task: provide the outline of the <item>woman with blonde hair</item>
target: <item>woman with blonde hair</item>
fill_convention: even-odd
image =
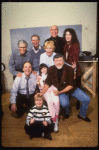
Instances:
[[[51,41],[46,41],[44,44],[45,53],[41,54],[40,57],[40,64],[44,63],[49,67],[54,65],[53,57],[54,57],[56,53],[54,52],[55,48],[54,42],[50,40]]]

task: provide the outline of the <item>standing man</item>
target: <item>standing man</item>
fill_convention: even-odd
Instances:
[[[44,48],[39,45],[40,41],[40,37],[37,35],[32,35],[31,37],[31,41],[33,45],[33,48],[30,49],[30,51],[32,58],[33,67],[33,71],[37,72],[38,74],[39,70],[40,58],[40,56],[41,54],[45,52],[45,50],[43,49]]]
[[[16,76],[19,77],[23,76],[22,75],[23,70],[22,66],[23,68],[23,63],[26,61],[32,62],[31,55],[31,54],[27,49],[28,43],[24,40],[19,40],[18,43],[18,50],[17,50],[14,52],[12,54],[9,61],[9,70],[12,75],[13,75],[13,79],[15,79]]]
[[[42,95],[46,92],[51,85],[55,86],[58,90],[54,91],[56,90],[53,91],[55,95],[59,95],[59,97],[60,103],[65,110],[65,117],[66,119],[69,118],[69,106],[70,104],[69,99],[69,95],[74,97],[81,102],[80,113],[79,111],[78,117],[79,119],[83,119],[84,121],[91,122],[91,120],[87,117],[86,116],[87,111],[90,100],[90,97],[84,92],[79,88],[78,89],[75,85],[75,80],[73,79],[74,75],[74,71],[73,71],[72,67],[68,66],[69,65],[64,64],[65,60],[63,55],[59,54],[56,54],[54,57],[54,61],[55,65],[50,67],[48,71],[48,75],[44,86],[42,91],[41,94]]]
[[[51,41],[50,40],[54,41],[55,47],[55,48],[54,52],[57,53],[63,54],[63,48],[65,43],[64,42],[63,38],[58,36],[58,32],[59,30],[57,26],[56,25],[52,25],[50,29],[50,31],[51,37],[48,39],[44,41]],[[45,43],[46,42],[44,42],[44,43]]]
[[[28,110],[33,106],[34,101],[34,97],[36,86],[36,77],[37,76],[33,75],[32,70],[32,64],[29,62],[24,62],[23,67],[23,72],[25,73],[22,73],[22,77],[16,77],[13,84],[11,91],[11,99],[10,97],[11,105],[11,110],[12,112],[16,112],[17,117],[21,117],[23,114],[23,109],[24,111],[23,104],[25,103],[27,107],[27,111]]]

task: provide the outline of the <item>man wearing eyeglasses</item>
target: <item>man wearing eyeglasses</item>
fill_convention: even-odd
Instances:
[[[28,61],[32,63],[31,53],[27,50],[28,43],[24,40],[19,40],[18,43],[18,50],[17,50],[14,52],[12,54],[9,61],[9,70],[12,75],[13,75],[13,79],[15,79],[16,76],[19,77],[23,76],[22,75],[23,69],[22,71],[23,63],[26,61]]]

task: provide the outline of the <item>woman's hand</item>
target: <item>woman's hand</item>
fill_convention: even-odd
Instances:
[[[17,77],[21,77],[20,78],[22,77],[22,73],[19,72],[17,75]]]
[[[72,68],[75,69],[76,67],[76,62],[74,62],[76,61],[72,62]]]

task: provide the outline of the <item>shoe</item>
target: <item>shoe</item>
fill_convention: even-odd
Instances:
[[[54,132],[57,133],[58,131],[58,123],[55,123],[54,126]]]
[[[42,132],[42,138],[44,138],[44,132]]]
[[[69,115],[65,114],[63,117],[63,122],[64,120],[69,118]]]
[[[31,140],[33,137],[33,135],[31,134],[29,136]]]
[[[12,112],[11,115],[13,118],[18,118],[18,114],[16,112]]]
[[[80,101],[77,100],[76,105],[76,110],[79,110],[80,108]]]
[[[44,133],[43,131],[42,136],[42,137],[47,139],[52,140],[51,134],[49,133]]]
[[[91,122],[91,121],[88,117],[84,118],[82,118],[78,113],[78,118],[83,120],[87,122]]]

